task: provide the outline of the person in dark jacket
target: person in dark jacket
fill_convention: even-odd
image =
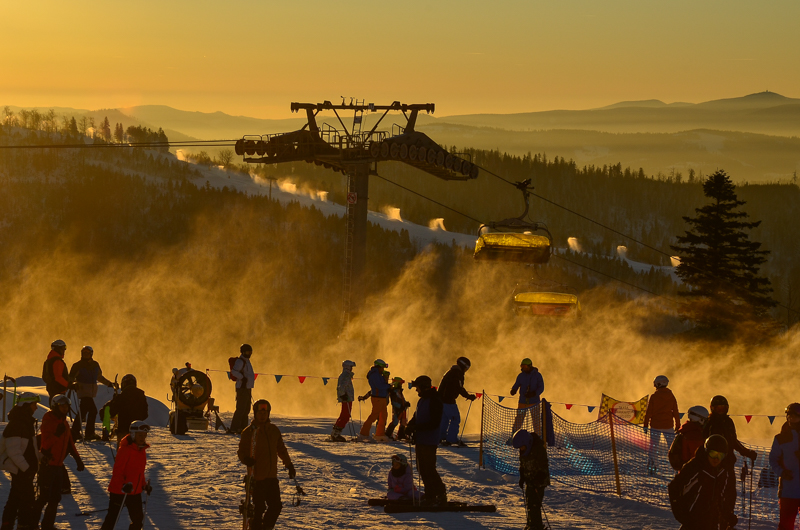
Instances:
[[[412,383],[419,396],[415,413],[406,428],[406,434],[414,438],[418,470],[425,488],[425,502],[434,505],[443,505],[447,503],[446,489],[436,469],[436,454],[439,441],[442,410],[442,401],[437,391],[433,389],[431,379],[427,376],[423,375],[416,378]]]
[[[127,509],[130,520],[129,530],[142,530],[144,518],[141,495],[144,490],[148,496],[152,489],[144,474],[146,463],[146,450],[150,447],[146,442],[146,437],[150,429],[149,425],[142,421],[134,421],[129,428],[130,432],[121,442],[114,463],[111,480],[107,489],[110,495],[109,508],[102,526],[100,530],[113,530],[124,502]]]
[[[688,410],[687,419],[684,423],[678,430],[668,452],[668,457],[670,464],[675,471],[680,471],[684,464],[693,458],[697,449],[703,445],[705,439],[703,437],[703,426],[709,415],[708,411],[705,407],[699,406],[693,406]]]
[[[245,343],[240,346],[240,356],[236,359],[231,368],[230,377],[235,381],[236,399],[236,407],[229,431],[231,433],[237,434],[242,432],[247,426],[249,422],[249,413],[252,401],[252,393],[256,376],[250,360],[253,353],[253,349],[251,345]]]
[[[34,479],[37,471],[40,454],[37,447],[34,414],[40,400],[37,394],[26,392],[20,395],[14,408],[9,412],[7,425],[2,435],[9,461],[0,463],[11,475],[11,486],[2,516],[2,530],[9,530],[14,527],[14,523],[18,518],[18,530],[34,528],[38,521],[34,507],[35,499]]]
[[[520,371],[510,392],[513,397],[519,391],[518,409],[520,410],[517,415],[514,422],[512,433],[520,429],[524,423],[526,411],[524,410],[538,405],[545,387],[543,378],[537,367],[534,367],[531,358],[524,358],[521,362],[520,367]]]
[[[129,434],[129,428],[132,422],[138,420],[146,420],[148,416],[148,404],[144,391],[137,388],[137,379],[131,374],[126,374],[122,379],[120,384],[121,390],[119,394],[114,396],[110,404],[110,413],[111,417],[117,416],[117,429],[116,434],[118,447],[120,442],[125,436]]]
[[[98,362],[93,359],[93,348],[87,345],[81,349],[81,360],[73,364],[68,375],[72,381],[71,386],[75,391],[79,400],[79,414],[72,426],[74,440],[84,439],[88,441],[101,439],[95,432],[95,420],[98,412],[94,399],[97,395],[98,382],[105,384],[109,388],[114,385],[111,381],[104,377]],[[85,436],[81,436],[82,421],[86,420]]]
[[[526,530],[544,530],[544,525],[542,519],[542,506],[545,488],[550,485],[549,465],[546,448],[542,439],[534,432],[530,432],[521,428],[512,435],[512,445],[520,451],[520,466],[519,470],[520,478],[519,484],[525,494],[527,521]]]
[[[52,406],[53,397],[59,394],[64,394],[68,390],[71,380],[69,376],[64,358],[67,347],[65,342],[59,339],[52,342],[50,351],[43,365],[42,378],[44,380],[50,400],[49,405]]]
[[[438,391],[443,405],[443,410],[440,428],[440,435],[443,445],[463,445],[458,438],[460,427],[460,414],[456,401],[459,395],[473,402],[477,396],[466,391],[464,387],[464,375],[471,365],[470,361],[465,357],[459,357],[456,362],[444,375],[440,383]]]
[[[386,434],[389,438],[393,438],[394,429],[399,425],[396,440],[405,439],[405,430],[407,423],[407,417],[406,410],[410,407],[410,403],[405,400],[403,390],[403,385],[405,382],[401,377],[395,377],[392,381],[392,385],[389,391],[389,399],[392,409],[392,421],[386,426]]]
[[[734,471],[722,464],[728,451],[728,443],[722,435],[711,435],[705,442],[704,446],[698,449],[694,458],[685,464],[668,486],[669,497],[673,515],[681,525],[680,530],[727,530],[735,526],[738,519],[733,513],[736,499],[736,480]]]
[[[718,395],[712,398],[710,406],[711,413],[703,428],[703,435],[705,439],[714,434],[718,434],[724,437],[728,444],[729,450],[722,464],[730,469],[734,469],[736,462],[736,458],[734,454],[734,450],[738,452],[745,457],[755,461],[757,457],[757,452],[746,448],[738,439],[735,426],[732,419],[728,415],[729,406],[727,400],[724,396]]]
[[[782,427],[780,433],[775,435],[769,456],[769,462],[775,474],[779,476],[779,487],[778,492],[780,511],[780,517],[778,530],[791,530],[795,528],[795,523],[800,507],[800,403],[792,403],[785,408],[787,420]]]

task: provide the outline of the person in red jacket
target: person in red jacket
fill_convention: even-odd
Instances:
[[[674,470],[680,471],[687,462],[694,457],[696,452],[699,447],[703,446],[705,439],[703,436],[703,427],[709,416],[709,412],[705,407],[699,406],[693,406],[688,410],[687,419],[678,431],[670,447],[668,455],[670,463]]]
[[[146,442],[146,437],[150,429],[148,424],[142,421],[135,421],[130,426],[129,434],[121,440],[113,469],[111,481],[107,489],[110,493],[109,508],[101,530],[113,530],[118,520],[123,503],[127,508],[130,519],[129,530],[142,530],[144,517],[142,506],[141,494],[143,490],[149,495],[152,489],[144,474],[146,463],[146,451],[149,446]]]
[[[650,428],[650,436],[647,467],[649,474],[654,475],[657,470],[657,447],[660,441],[661,434],[671,430],[677,431],[680,427],[680,417],[676,399],[671,390],[667,388],[669,381],[665,375],[659,375],[654,380],[653,384],[656,389],[649,399],[644,419],[644,429],[646,434]]]
[[[41,530],[53,530],[56,515],[61,498],[62,483],[65,472],[64,460],[67,454],[71,454],[77,463],[77,471],[82,472],[84,468],[84,464],[76,449],[66,417],[71,405],[70,400],[63,393],[53,397],[53,408],[43,416],[41,427],[41,446],[40,451],[45,457],[39,473],[39,483],[40,497],[36,505],[40,514],[43,508],[44,512],[41,523]]]
[[[65,394],[71,383],[64,358],[67,347],[65,342],[59,339],[52,342],[50,351],[43,365],[42,378],[44,380],[50,400],[49,404],[52,408],[54,395]]]

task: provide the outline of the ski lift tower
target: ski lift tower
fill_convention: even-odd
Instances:
[[[275,164],[285,162],[305,161],[346,174],[347,180],[346,240],[343,289],[343,328],[351,318],[361,310],[365,296],[363,277],[366,259],[366,236],[369,175],[377,175],[377,162],[392,160],[408,164],[444,180],[468,180],[478,178],[478,168],[469,161],[448,152],[426,135],[414,130],[419,112],[434,113],[435,104],[403,104],[397,101],[389,105],[379,105],[351,99],[347,104],[344,99],[341,104],[335,105],[328,101],[320,103],[291,103],[292,112],[306,111],[308,122],[299,130],[286,133],[262,135],[246,135],[236,142],[235,151],[247,163]],[[377,129],[390,111],[401,112],[407,121],[404,127],[393,123],[390,131]],[[364,117],[366,113],[382,113],[371,128],[364,130]],[[332,111],[336,119],[318,125],[316,117],[322,111]],[[353,112],[352,127],[346,126],[342,116]]]

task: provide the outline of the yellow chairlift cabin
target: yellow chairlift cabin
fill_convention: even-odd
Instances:
[[[516,315],[525,316],[576,317],[581,318],[581,308],[577,293],[574,289],[564,284],[548,280],[533,280],[517,285],[512,294],[512,304]]]
[[[529,206],[530,185],[531,179],[521,182],[517,182],[516,187],[522,191],[525,202],[525,210],[521,216],[500,221],[483,224],[479,230],[474,255],[474,260],[489,261],[501,261],[537,264],[548,263],[551,251],[552,236],[544,223],[534,222],[524,219],[528,216]]]

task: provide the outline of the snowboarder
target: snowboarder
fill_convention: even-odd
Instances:
[[[290,479],[295,479],[296,473],[278,427],[270,422],[271,404],[266,400],[260,399],[253,405],[254,421],[242,431],[238,451],[238,457],[252,472],[252,476],[248,475],[253,498],[254,512],[249,528],[253,530],[273,529],[282,508],[278,476],[277,460],[279,456],[287,470]]]
[[[381,442],[386,442],[390,439],[385,435],[386,418],[387,420],[388,390],[390,385],[387,381],[387,377],[383,375],[388,367],[387,363],[381,359],[376,359],[372,367],[367,374],[367,379],[370,386],[369,396],[371,400],[372,408],[371,412],[363,424],[358,437],[358,441],[368,442],[372,441]],[[370,431],[372,424],[377,421],[374,439],[370,439]],[[368,396],[361,396],[358,400],[363,401]]]
[[[791,530],[795,528],[795,523],[800,507],[800,403],[791,403],[785,409],[786,421],[783,425],[779,434],[775,435],[769,455],[769,462],[775,474],[779,476],[779,486],[778,493],[780,509],[780,518],[778,530]]]
[[[65,352],[67,348],[65,341],[59,339],[52,342],[50,351],[43,365],[42,378],[44,380],[49,397],[49,405],[52,406],[54,396],[66,393],[70,385],[71,380],[64,360]]]
[[[710,405],[710,415],[703,428],[703,436],[706,438],[714,434],[722,435],[727,441],[729,450],[722,464],[732,470],[735,466],[736,458],[734,454],[734,449],[743,456],[750,459],[754,462],[757,457],[757,452],[746,448],[738,439],[734,422],[728,415],[729,405],[727,400],[724,396],[718,395],[712,398]]]
[[[342,362],[342,372],[338,378],[337,391],[337,402],[341,404],[341,411],[339,416],[333,427],[330,437],[331,441],[342,442],[347,440],[340,434],[349,421],[352,413],[352,406],[355,396],[352,380],[354,375],[352,370],[357,364],[349,359]]]
[[[524,358],[521,362],[520,367],[520,371],[510,392],[513,397],[519,391],[518,409],[523,410],[523,412],[517,414],[513,427],[512,432],[516,432],[523,425],[525,417],[524,409],[530,408],[540,403],[541,396],[545,388],[543,378],[537,367],[534,367],[530,358]]]
[[[698,448],[702,446],[704,442],[703,433],[703,426],[709,415],[708,411],[705,407],[699,406],[693,406],[688,410],[687,419],[679,429],[669,449],[668,455],[669,461],[674,470],[679,471],[687,461],[693,458]]]
[[[665,375],[658,375],[652,383],[656,390],[649,398],[643,422],[644,432],[649,434],[648,463],[647,469],[652,476],[657,470],[657,446],[663,433],[677,431],[680,427],[680,417],[677,402],[671,390],[667,388],[669,381]]]
[[[143,390],[137,388],[137,380],[133,374],[127,374],[122,378],[120,386],[121,390],[119,394],[114,396],[109,407],[111,417],[117,416],[117,422],[116,433],[118,446],[123,438],[129,433],[129,428],[132,423],[137,420],[146,420],[148,416],[148,406],[147,399]]]
[[[458,439],[459,435],[461,416],[455,399],[460,395],[472,402],[477,396],[466,391],[464,387],[464,374],[471,366],[470,360],[465,357],[459,357],[456,362],[443,376],[438,389],[439,395],[443,404],[443,410],[440,428],[440,437],[443,445],[465,445]]]
[[[84,439],[88,441],[100,439],[95,433],[95,421],[98,411],[94,399],[97,394],[97,383],[101,382],[110,388],[115,384],[102,375],[102,371],[97,361],[93,360],[93,347],[86,345],[81,350],[81,360],[73,364],[68,375],[72,381],[71,386],[75,391],[79,402],[79,413],[72,426],[74,440]],[[82,422],[85,418],[86,423],[85,436],[81,435]]]
[[[0,453],[6,454],[8,458],[2,463],[4,469],[11,473],[11,486],[2,516],[2,530],[11,530],[14,526],[14,522],[18,519],[18,529],[22,530],[34,528],[38,521],[34,507],[35,499],[34,481],[41,456],[36,438],[34,413],[40,401],[39,395],[24,391],[18,398],[16,406],[9,412],[7,425],[2,434],[2,444],[5,449],[0,449]]]
[[[77,462],[77,472],[84,471],[84,464],[76,449],[69,425],[66,419],[71,406],[71,401],[63,394],[57,394],[52,399],[53,407],[43,417],[41,427],[41,452],[45,458],[39,471],[38,482],[40,496],[36,506],[36,513],[41,514],[44,508],[44,512],[41,522],[41,530],[52,530],[62,493],[63,479],[66,474],[64,459],[70,453]],[[37,521],[39,516],[34,516]]]
[[[519,485],[523,490],[525,498],[527,519],[526,530],[544,530],[542,518],[542,507],[545,489],[550,483],[549,465],[546,448],[542,439],[534,432],[530,432],[522,428],[512,435],[512,446],[519,449],[520,459],[520,466],[519,470],[520,478]]]
[[[146,465],[146,450],[150,447],[145,441],[151,427],[143,421],[134,421],[129,428],[129,433],[121,440],[113,468],[111,480],[107,489],[110,495],[108,512],[100,530],[113,530],[120,514],[123,504],[127,509],[131,522],[128,530],[142,530],[144,518],[141,495],[143,491],[150,495],[152,488],[146,479],[144,473]]]
[[[441,431],[442,401],[436,389],[432,388],[432,382],[428,376],[423,375],[416,378],[412,383],[412,387],[416,388],[419,398],[414,415],[407,425],[406,434],[414,439],[417,462],[417,467],[425,488],[424,503],[434,505],[447,505],[446,489],[436,469],[436,455]]]
[[[240,355],[235,361],[231,367],[230,375],[231,379],[235,381],[236,397],[236,407],[229,431],[234,434],[240,433],[249,424],[249,412],[252,399],[252,389],[254,388],[255,374],[250,359],[253,352],[252,346],[248,344],[242,344],[240,347]]]
[[[733,514],[736,498],[736,480],[734,470],[722,464],[729,449],[728,443],[723,436],[715,434],[706,439],[703,447],[699,448],[693,458],[685,464],[668,486],[669,498],[673,514],[677,521],[681,523],[681,530],[726,530],[735,526],[739,519]]]
[[[411,468],[409,467],[407,458],[401,454],[396,454],[392,456],[392,467],[389,472],[388,477],[388,485],[387,500],[419,500],[419,493],[413,483],[413,476]]]
[[[392,381],[392,385],[389,391],[389,398],[392,408],[392,420],[386,429],[386,433],[389,438],[393,438],[393,434],[395,427],[399,425],[397,436],[395,439],[400,440],[405,438],[405,428],[407,424],[407,417],[406,410],[410,407],[410,403],[405,400],[403,392],[403,385],[405,382],[401,377],[395,377]]]

